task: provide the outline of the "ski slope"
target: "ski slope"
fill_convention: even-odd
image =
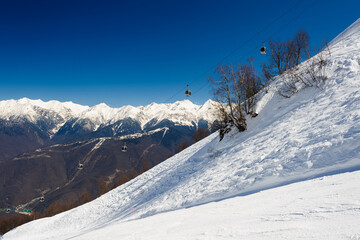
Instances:
[[[325,66],[328,79],[324,88],[304,88],[290,98],[281,97],[276,92],[282,87],[280,78],[270,84],[259,100],[257,107],[258,117],[248,120],[248,130],[240,133],[233,129],[220,143],[216,133],[186,149],[138,177],[91,202],[77,208],[52,217],[34,221],[19,227],[4,235],[2,240],[19,239],[199,239],[286,239],[290,237],[312,239],[360,239],[360,225],[356,223],[360,216],[360,191],[359,187],[360,169],[360,18],[330,43],[329,63]]]
[[[221,201],[208,203],[196,207],[181,209],[131,221],[121,222],[115,222],[106,226],[75,237],[80,240],[117,239],[131,240],[135,239],[178,240],[196,239],[201,240],[234,239],[232,240],[248,239],[360,239],[359,217],[360,213],[360,189],[358,184],[360,180],[360,171],[328,176],[271,189],[246,196],[232,198]],[[138,215],[135,208],[134,216]]]

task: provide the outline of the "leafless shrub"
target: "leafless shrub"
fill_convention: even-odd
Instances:
[[[329,61],[324,52],[320,52],[317,56],[310,60],[310,66],[306,69],[309,77],[313,85],[322,89],[325,83],[328,78],[326,71],[326,67]]]
[[[278,92],[281,96],[289,98],[290,97],[301,89],[303,88],[310,87],[314,86],[322,89],[328,77],[326,73],[326,67],[328,63],[328,59],[324,51],[322,51],[317,55],[310,59],[301,66],[301,68],[297,66],[293,68],[288,70],[282,75],[282,79],[283,85],[281,89],[280,88]]]

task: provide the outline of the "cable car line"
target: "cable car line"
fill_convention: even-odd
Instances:
[[[316,0],[312,2],[312,4],[307,7],[288,22],[280,28],[275,32],[270,35],[271,36],[266,39],[269,40],[280,32],[289,25],[306,12],[316,4],[319,0]],[[261,49],[261,47],[257,46],[253,48],[246,54],[243,56],[245,57],[249,56],[251,53],[259,49]],[[193,93],[195,94],[197,93],[211,83],[207,82],[203,85],[197,90]],[[215,67],[217,66],[216,64]]]
[[[213,65],[205,71],[198,77],[187,85],[189,86],[198,81],[199,79],[203,78],[205,74],[212,70],[217,66],[219,62],[223,62],[226,59],[232,55],[247,44],[256,38],[257,36],[268,28],[286,15],[291,11],[297,7],[300,3],[304,2],[303,0],[299,0],[298,2],[288,9],[283,13],[256,33],[251,37],[244,42],[238,47],[233,50],[224,57],[219,61],[215,64]],[[182,89],[178,91],[173,95],[167,99],[166,99],[165,103],[168,102],[180,93],[184,91],[185,88],[182,88]],[[317,1],[319,0],[315,0]]]
[[[265,30],[275,23],[296,7],[304,1],[299,0],[296,4],[287,10],[282,14],[264,27],[244,42],[238,47],[233,50],[220,60],[221,63],[253,40]],[[187,97],[191,96],[191,92],[189,89],[189,87],[200,79],[206,74],[219,64],[217,63],[213,65],[208,69],[204,72],[197,78],[193,81],[188,84],[186,88],[184,87],[178,91],[172,96],[165,101],[167,102],[172,99],[181,92],[182,92],[186,89],[185,94]],[[281,31],[297,19],[315,5],[319,0],[315,0],[309,6],[304,9],[298,14],[274,33],[272,33],[268,39],[270,39]],[[205,85],[201,86],[201,88],[194,92],[195,94],[202,90],[206,86],[210,83],[207,81]],[[122,147],[122,152],[126,152],[127,150],[126,142],[125,141]],[[251,53],[259,48],[259,45],[254,48],[245,55],[246,57]],[[45,198],[43,195],[39,198],[39,202],[45,202]],[[79,170],[83,169],[83,164],[79,162],[78,168]],[[10,213],[12,209],[8,208],[4,211],[7,213]],[[260,51],[266,53],[265,44],[261,47],[263,47],[265,51]]]

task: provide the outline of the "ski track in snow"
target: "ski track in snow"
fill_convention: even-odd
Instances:
[[[264,191],[243,197],[236,197],[222,201],[209,203],[196,207],[183,209],[126,222],[115,222],[107,226],[75,237],[80,240],[105,239],[154,239],[158,240],[177,239],[201,239],[205,240],[212,239],[316,239],[360,239],[358,221],[360,214],[360,190],[357,184],[360,180],[360,171],[355,172],[340,174],[297,183]]]
[[[149,227],[161,229],[162,224],[169,235],[175,228],[173,239],[260,239],[268,237],[272,239],[296,237],[300,238],[329,239],[335,238],[360,239],[360,225],[355,223],[359,219],[359,172],[349,173],[343,172],[360,170],[360,19],[330,43],[329,64],[325,67],[329,78],[323,90],[316,88],[305,88],[288,99],[279,96],[276,92],[281,84],[279,78],[270,84],[257,105],[258,115],[255,119],[248,119],[248,130],[240,133],[233,129],[220,143],[216,133],[193,145],[131,181],[87,204],[47,219],[41,219],[22,226],[6,234],[3,240],[14,239],[55,239],[114,239],[114,235],[122,239],[147,239],[147,234],[151,232],[152,239],[167,239],[154,231]],[[189,227],[197,223],[191,220],[195,213],[201,216],[197,218],[205,227],[198,226],[193,232]],[[337,175],[301,182],[305,180],[333,174]],[[225,209],[223,216],[217,207]],[[212,213],[215,220],[206,217]],[[153,225],[151,221],[158,223],[160,227]],[[243,224],[245,229],[235,227]],[[269,204],[269,208],[263,207],[264,204]],[[268,199],[266,203],[261,199]]]

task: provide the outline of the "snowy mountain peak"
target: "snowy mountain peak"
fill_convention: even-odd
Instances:
[[[208,100],[203,104],[201,108],[211,108],[217,105],[219,103],[213,100],[210,99]]]
[[[193,103],[188,99],[183,99],[185,100],[177,101],[172,105],[197,105]]]
[[[27,104],[33,101],[33,102],[42,101],[40,100],[32,100],[28,98],[24,97],[16,101],[21,104]]]
[[[53,100],[46,102],[39,99],[37,100],[32,100],[28,98],[22,98],[18,100],[8,100],[0,101],[0,119],[7,119],[5,120],[14,119],[25,119],[31,122],[35,123],[45,115],[49,115],[57,114],[61,119],[67,120],[74,117],[78,117],[81,113],[89,108],[88,106],[84,106],[70,102],[61,102]]]
[[[206,104],[206,112],[201,106],[194,104],[189,100],[178,101],[172,104],[162,104],[152,103],[146,106],[135,107],[130,105],[117,108],[112,108],[104,103],[101,103],[92,107],[84,106],[70,102],[61,102],[53,100],[46,102],[39,100],[32,100],[27,98],[23,98],[18,100],[10,100],[0,101],[0,119],[10,120],[11,119],[23,119],[35,123],[40,120],[46,115],[51,116],[57,115],[56,122],[49,124],[57,127],[49,131],[55,134],[65,122],[71,119],[76,119],[75,123],[86,124],[88,129],[96,130],[100,126],[105,126],[129,118],[139,122],[142,128],[151,121],[158,123],[166,119],[174,122],[178,124],[189,125],[195,124],[201,119],[210,122],[214,121],[213,109],[209,104],[209,100]],[[47,121],[52,121],[49,117]]]
[[[107,104],[103,103],[99,103],[101,104],[98,104],[92,107],[92,109],[109,109],[110,108]]]

